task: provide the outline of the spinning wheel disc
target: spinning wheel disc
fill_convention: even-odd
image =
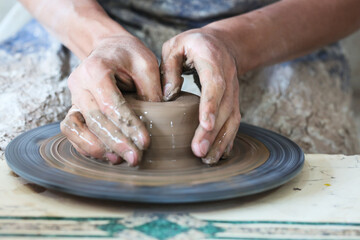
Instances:
[[[210,167],[202,163],[200,159],[192,156],[190,151],[175,159],[159,159],[155,157],[144,159],[140,166],[133,168],[124,163],[119,165],[111,165],[104,161],[85,157],[77,152],[60,132],[59,123],[54,123],[31,130],[15,138],[8,146],[5,153],[8,164],[14,172],[29,181],[45,187],[77,195],[103,199],[109,199],[142,202],[172,203],[195,202],[225,199],[248,195],[268,190],[281,185],[293,178],[302,168],[304,161],[303,151],[294,143],[288,139],[273,132],[247,124],[241,123],[231,156],[226,160],[222,160],[215,166]]]

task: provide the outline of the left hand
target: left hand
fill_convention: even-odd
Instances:
[[[227,41],[221,31],[205,27],[200,29],[195,29],[184,32],[176,36],[164,43],[162,50],[162,59],[161,68],[164,99],[168,101],[172,99],[180,90],[184,79],[181,77],[183,66],[196,69],[199,76],[202,88],[200,101],[199,118],[200,123],[193,138],[191,147],[193,152],[196,156],[201,157],[204,163],[211,164],[217,163],[222,156],[228,155],[232,147],[240,123],[241,117],[239,109],[239,92],[238,71],[235,58],[233,55],[235,52],[231,45],[235,45]]]

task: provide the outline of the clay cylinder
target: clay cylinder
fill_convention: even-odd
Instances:
[[[166,102],[147,102],[138,99],[136,95],[125,95],[126,100],[133,110],[145,124],[150,134],[151,140],[150,146],[144,153],[144,159],[146,160],[177,159],[181,156],[191,154],[191,142],[196,129],[199,124],[198,116],[199,110],[199,104],[200,100],[198,96],[188,93],[182,92],[179,97],[172,101]]]

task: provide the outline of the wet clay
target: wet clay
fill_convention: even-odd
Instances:
[[[200,100],[198,96],[188,93],[183,92],[175,100],[167,102],[147,102],[138,99],[136,95],[125,95],[125,98],[130,107],[145,125],[150,135],[151,140],[149,148],[144,153],[142,167],[148,164],[152,164],[160,165],[157,167],[167,167],[162,165],[171,163],[171,161],[174,161],[187,159],[193,161],[199,161],[193,154],[191,150],[191,142],[196,129],[199,124],[198,116],[199,110],[199,104]]]

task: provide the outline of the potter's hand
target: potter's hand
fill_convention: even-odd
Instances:
[[[196,69],[199,76],[202,88],[200,102],[199,118],[200,124],[195,133],[192,143],[192,149],[195,155],[202,158],[203,162],[209,164],[215,164],[223,155],[226,156],[230,151],[239,126],[241,117],[239,110],[239,85],[237,75],[237,69],[233,52],[230,46],[226,45],[224,39],[221,39],[221,32],[209,29],[203,28],[188,31],[176,36],[165,43],[162,50],[162,62],[161,67],[164,96],[165,100],[171,100],[180,90],[183,80],[181,76],[183,66]]]
[[[124,159],[131,165],[137,165],[141,158],[142,150],[148,147],[150,138],[145,126],[129,107],[119,89],[129,91],[135,90],[142,99],[150,101],[160,101],[162,97],[157,59],[153,53],[143,45],[141,41],[130,35],[120,35],[103,39],[91,53],[69,77],[68,83],[72,96],[73,105],[61,125],[61,130],[73,144],[76,149],[83,154],[94,157],[107,159],[113,163],[117,163]]]

